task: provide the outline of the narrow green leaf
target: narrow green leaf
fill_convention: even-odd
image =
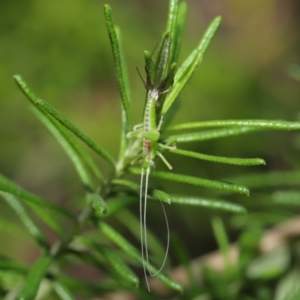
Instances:
[[[45,276],[49,268],[53,261],[53,258],[48,256],[44,256],[38,259],[38,260],[30,270],[23,287],[20,293],[19,298],[21,300],[34,300],[37,293],[41,282]]]
[[[0,231],[2,236],[6,236],[5,235],[9,236],[11,240],[16,240],[21,244],[28,245],[28,247],[34,247],[35,245],[35,240],[34,242],[30,233],[24,232],[24,228],[23,224],[19,224],[19,222],[12,222],[12,221],[9,214],[6,219],[5,217],[0,218]]]
[[[32,107],[33,111],[36,116],[44,125],[56,139],[63,148],[73,163],[81,180],[83,184],[90,192],[94,190],[92,181],[86,168],[81,159],[83,153],[78,144],[71,139],[70,136],[66,135],[66,131],[63,130],[61,125],[56,121],[49,116],[43,113],[36,107]],[[90,156],[85,155],[86,159]]]
[[[166,172],[156,171],[154,176],[157,178],[165,179],[167,180],[190,184],[204,187],[214,189],[241,194],[243,194],[249,196],[249,191],[246,187],[224,182],[211,180],[190,176]],[[140,169],[133,168],[129,168],[130,172],[134,174],[140,174]]]
[[[129,229],[132,234],[133,234],[137,241],[141,241],[140,230],[140,220],[130,212],[127,210],[123,210],[123,211],[119,213],[116,217],[123,225],[124,226]],[[147,246],[151,253],[151,257],[163,258],[165,254],[165,250],[166,246],[162,246],[162,245],[151,230],[147,227]],[[167,234],[167,230],[166,228],[166,232]],[[130,220],[130,222],[127,221]]]
[[[173,62],[177,62],[180,52],[182,41],[184,27],[186,19],[187,7],[187,3],[185,2],[181,2],[179,5],[177,16],[175,32],[175,36],[173,38],[173,48],[174,46],[172,53],[173,55],[171,61]]]
[[[285,130],[300,130],[300,122],[293,122],[278,120],[214,120],[212,121],[194,122],[175,125],[167,128],[167,130],[174,130],[191,129],[195,129],[211,127],[230,127],[234,126],[239,127],[252,127],[264,129]]]
[[[168,69],[170,60],[170,54],[171,40],[169,32],[168,32],[166,33],[165,33],[162,40],[160,44],[160,48],[157,56],[154,71],[154,76],[153,80],[155,85],[157,85],[161,84],[166,77],[168,73]]]
[[[62,282],[55,279],[52,284],[53,288],[56,293],[60,298],[62,300],[75,300],[71,292]]]
[[[145,67],[146,74],[149,74],[153,82],[154,75],[155,65],[152,55],[152,53],[146,50],[144,52]]]
[[[0,270],[2,270],[6,271],[12,270],[20,274],[26,274],[28,271],[28,267],[24,265],[17,262],[13,261],[12,260],[5,257],[0,257]]]
[[[76,219],[74,215],[68,211],[38,196],[32,194],[23,190],[20,188],[15,184],[11,182],[2,175],[0,173],[0,190],[11,194],[15,196],[19,197],[25,201],[36,205],[40,207],[46,208],[57,213],[59,213],[63,215],[72,219]]]
[[[231,223],[233,227],[240,229],[244,227],[260,227],[273,226],[277,225],[288,220],[294,216],[294,214],[290,213],[282,213],[282,209],[281,212],[266,212],[262,211],[254,213],[251,213],[251,211],[245,215],[234,215],[231,220]]]
[[[122,142],[120,152],[120,158],[123,154],[128,144],[128,139],[126,139],[126,133],[130,131],[132,127],[131,116],[131,105],[127,73],[126,71],[122,49],[120,44],[120,40],[116,30],[112,18],[112,14],[110,6],[106,4],[104,7],[104,13],[112,51],[119,88],[122,104]]]
[[[49,246],[47,240],[45,236],[38,226],[36,225],[34,220],[19,201],[19,200],[12,195],[7,193],[1,192],[0,193],[0,194],[14,210],[18,215],[30,233],[41,247],[48,250]]]
[[[229,128],[219,129],[205,131],[201,132],[197,132],[173,135],[168,137],[168,141],[171,140],[176,140],[177,143],[184,143],[189,142],[200,141],[216,139],[225,137],[234,136],[245,134],[251,132],[260,131],[261,129],[253,127],[233,127]]]
[[[98,145],[88,136],[84,133],[76,126],[72,123],[63,115],[55,109],[49,104],[41,99],[38,99],[30,89],[20,75],[15,75],[14,78],[17,84],[26,97],[36,106],[46,113],[53,117],[74,134],[111,165],[115,170],[115,162],[113,158],[103,149]]]
[[[166,32],[169,32],[170,34],[171,45],[170,48],[170,58],[169,62],[172,63],[174,62],[173,58],[174,58],[175,45],[176,35],[177,35],[176,28],[178,12],[178,0],[169,0],[168,18],[167,21]]]
[[[164,192],[160,190],[155,189],[153,190],[149,190],[150,194],[147,194],[151,197],[156,200],[160,200],[169,204],[171,204],[171,196]],[[118,185],[122,186],[127,187],[136,192],[139,193],[140,187],[140,185],[131,181],[122,179],[115,179],[110,182],[114,185]]]
[[[118,212],[123,210],[129,206],[134,203],[137,203],[138,200],[137,197],[130,196],[122,194],[121,194],[116,197],[108,200],[108,203],[109,209],[106,215],[102,215],[99,217],[105,218],[103,217],[108,217],[112,215],[117,214]]]
[[[180,149],[176,149],[174,150],[170,150],[170,152],[181,155],[192,157],[198,159],[215,162],[236,165],[248,166],[261,165],[265,165],[265,161],[263,159],[257,158],[240,158],[226,157],[209,155]]]
[[[127,148],[130,142],[130,141],[126,136],[127,133],[132,130],[131,112],[131,108],[128,113],[129,115],[129,119],[127,119],[128,117],[124,105],[121,105],[121,141],[119,153],[119,159],[122,159]],[[120,31],[116,27],[117,38],[118,36],[120,50],[121,64],[123,71],[123,78],[129,102],[130,105],[131,103],[131,99],[129,81],[126,64],[125,65],[125,60],[123,51],[121,35]]]
[[[40,120],[45,126],[61,144],[64,148],[64,144],[68,144],[74,149],[70,152],[75,152],[79,159],[86,163],[95,176],[101,181],[103,180],[103,176],[99,170],[98,166],[95,163],[91,157],[75,140],[69,131],[65,129],[62,125],[53,118],[46,114],[42,111],[38,109],[34,106],[32,106],[32,110],[36,117],[40,119]],[[65,141],[60,142],[60,139],[65,140]],[[55,137],[57,133],[58,137]],[[66,152],[69,152],[66,150],[65,148]]]
[[[168,194],[163,191],[156,189],[154,189],[151,194],[151,195],[154,199],[159,200],[165,202],[169,204],[171,204],[172,200],[172,197]]]
[[[59,236],[63,236],[65,233],[65,229],[62,225],[62,223],[58,217],[57,212],[53,211],[45,210],[44,207],[39,206],[39,205],[28,203],[28,204],[33,211],[39,216],[41,220],[56,232]],[[75,220],[75,215],[73,219],[72,217],[72,220]],[[74,224],[73,222],[72,226]]]
[[[51,228],[59,235],[63,234],[65,229],[61,227],[60,217],[58,221],[58,216],[56,212],[53,212],[43,208],[40,208],[38,205],[30,203],[25,203],[28,204],[33,211],[39,216],[41,220]],[[16,238],[19,238],[21,244],[22,243],[31,243],[32,241],[30,235],[24,234],[24,228],[19,226],[19,225],[12,223],[8,220],[3,219],[1,220],[0,218],[0,230],[5,231]],[[6,194],[11,196],[13,197],[14,196],[6,192]],[[21,199],[19,202],[22,203]]]
[[[214,217],[212,221],[212,225],[214,234],[223,257],[225,268],[225,273],[229,275],[232,269],[232,266],[229,253],[229,249],[230,247],[228,237],[225,230],[224,225],[221,219],[217,217]]]
[[[105,236],[123,250],[126,254],[140,262],[142,265],[142,259],[140,254],[138,250],[134,247],[117,232],[111,227],[105,223],[101,222],[98,226]],[[183,290],[181,286],[166,275],[162,273],[159,273],[156,277],[167,286],[174,290],[181,292],[183,291]],[[152,273],[156,273],[158,271],[155,267],[150,264],[146,264],[146,268]]]
[[[274,295],[274,300],[296,300],[300,299],[300,275],[299,268],[295,267],[291,268],[286,272],[280,276],[279,282],[276,285],[276,287]]]
[[[93,267],[106,274],[106,275],[114,280],[118,281],[120,288],[120,283],[123,287],[125,285],[124,281],[120,280],[120,275],[109,265],[107,265],[105,260],[104,259],[100,259],[98,255],[94,255],[96,254],[91,252],[85,252],[77,251],[72,249],[68,249],[69,253],[71,253],[76,256],[79,260]],[[79,238],[78,240],[78,241],[80,242]],[[83,245],[83,243],[80,244]]]
[[[216,17],[210,24],[207,29],[197,48],[196,48],[184,62],[177,72],[174,79],[174,83],[171,92],[167,96],[162,109],[162,114],[166,114],[167,112],[173,104],[175,100],[178,96],[194,72],[196,68],[202,60],[206,51],[216,32],[219,26],[221,21],[221,17]]]
[[[293,191],[276,191],[272,196],[273,201],[276,203],[284,205],[297,206],[297,207],[300,206],[300,191],[296,190],[291,190]]]
[[[212,209],[222,210],[234,213],[244,213],[247,211],[246,208],[240,205],[226,201],[222,199],[210,199],[198,197],[190,196],[184,196],[172,195],[172,203],[177,204],[189,205],[202,207],[206,207]]]
[[[284,246],[269,252],[260,256],[253,260],[251,262],[248,266],[246,272],[247,277],[253,280],[267,280],[274,279],[281,275],[285,273],[290,263],[290,256],[288,246]]]
[[[133,272],[113,251],[109,250],[103,246],[89,239],[84,238],[80,238],[81,243],[82,242],[91,248],[95,249],[98,252],[109,262],[112,267],[123,279],[137,287],[139,286],[139,278]]]
[[[202,55],[195,50],[194,50],[191,55],[180,67],[175,75],[174,80],[172,87],[172,89],[168,95],[167,93],[167,95],[162,108],[162,115],[166,114],[174,103],[176,99],[179,95],[192,75],[194,71],[198,65],[198,63]]]
[[[136,183],[128,180],[122,179],[115,179],[110,182],[114,185],[127,187],[134,191],[138,192],[139,190],[139,184]]]
[[[171,33],[172,32],[176,29],[175,28],[177,21],[178,4],[178,0],[169,0],[168,17],[167,22],[166,31]]]
[[[182,239],[177,233],[178,232],[174,232],[173,234],[172,232],[171,244],[170,246],[175,257],[176,261],[178,261],[178,264],[184,267],[186,273],[187,281],[191,290],[195,290],[198,289],[199,285],[199,279],[195,277],[199,274],[196,275],[197,272],[196,272],[192,269],[191,258],[190,250],[188,250],[188,246],[186,244]]]
[[[239,184],[244,184],[252,188],[265,188],[272,187],[285,186],[289,186],[298,185],[300,181],[300,171],[273,171],[275,172],[259,173],[245,174],[241,174],[237,176],[226,178],[226,180],[235,182]]]
[[[91,204],[94,209],[98,212],[102,214],[106,214],[107,212],[107,204],[103,198],[98,194],[97,193],[93,193],[88,195],[88,200]]]

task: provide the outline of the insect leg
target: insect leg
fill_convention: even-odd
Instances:
[[[139,129],[137,130],[131,131],[126,134],[126,138],[140,137],[139,136],[142,132],[143,134],[143,129]]]
[[[157,151],[157,154],[162,160],[169,169],[172,170],[172,166],[170,164],[162,154],[161,152]]]
[[[143,156],[142,152],[141,154],[140,154],[131,161],[130,164],[133,165],[137,163]]]
[[[163,116],[162,114],[157,128],[157,131],[160,131],[161,129],[161,127],[163,123]]]
[[[176,149],[176,145],[172,146],[166,145],[159,143],[158,144],[159,148],[163,149],[174,150]]]
[[[138,124],[133,127],[133,131],[134,131],[138,130],[142,128],[144,124],[143,123],[139,123],[141,124]]]

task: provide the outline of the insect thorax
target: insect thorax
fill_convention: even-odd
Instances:
[[[159,97],[160,93],[160,91],[155,87],[151,88],[148,91],[148,99],[154,99],[152,100],[157,101]]]

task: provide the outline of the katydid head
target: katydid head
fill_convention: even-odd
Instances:
[[[157,100],[159,97],[161,93],[159,89],[155,87],[152,87],[154,88],[148,90],[148,97],[152,97],[150,98],[155,99]]]

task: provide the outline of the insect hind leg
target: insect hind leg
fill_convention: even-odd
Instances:
[[[171,170],[172,170],[172,166],[171,165],[163,155],[161,152],[157,151],[157,154],[168,168]]]
[[[172,150],[176,150],[177,146],[176,148],[176,145],[171,146],[167,145],[165,145],[160,143],[158,144],[159,148],[163,149]]]

